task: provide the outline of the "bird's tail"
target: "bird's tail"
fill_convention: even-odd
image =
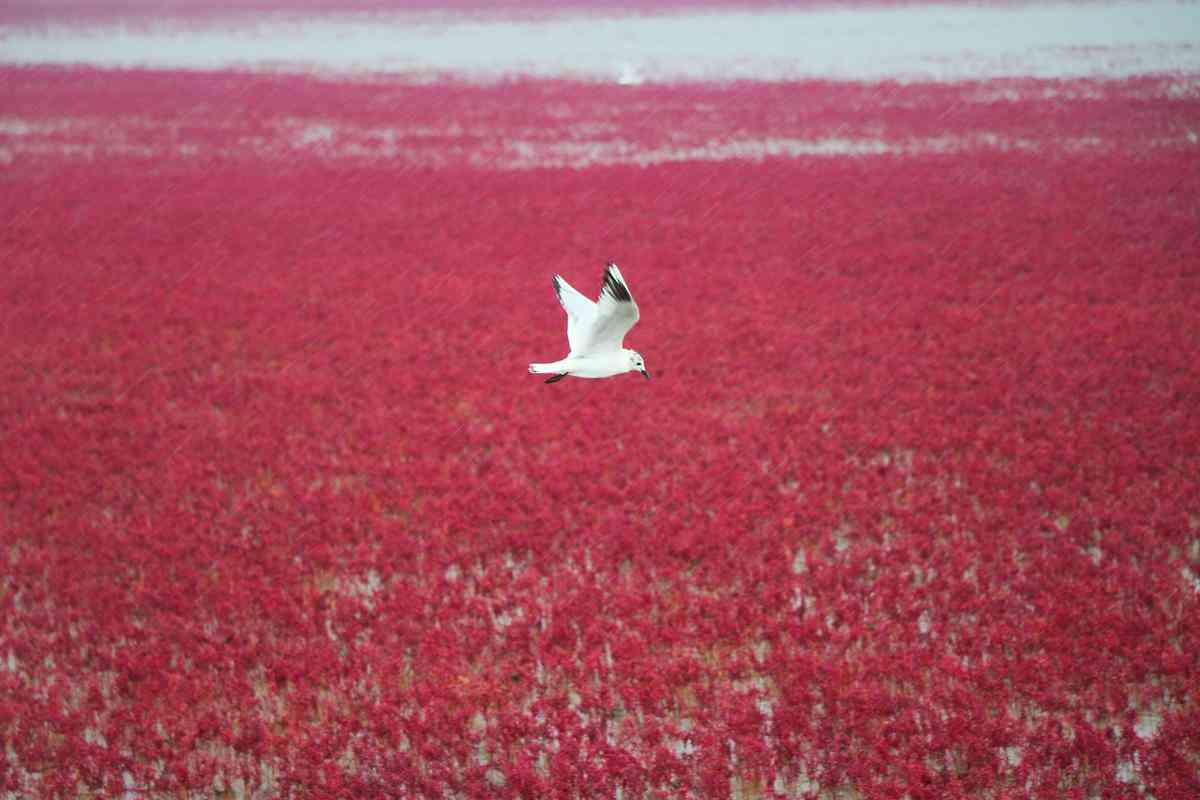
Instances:
[[[535,374],[546,374],[558,372],[557,365],[552,363],[531,363],[529,366],[529,372]]]

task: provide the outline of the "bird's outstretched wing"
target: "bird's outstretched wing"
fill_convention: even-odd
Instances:
[[[607,263],[598,302],[594,304],[595,314],[591,323],[586,329],[582,329],[578,349],[572,340],[572,350],[584,354],[595,354],[618,351],[622,348],[623,338],[639,318],[639,310],[616,264],[611,261]]]
[[[557,273],[553,278],[554,287],[559,300],[567,315],[567,336],[571,354],[577,354],[586,344],[587,333],[594,326],[598,305],[576,290]]]

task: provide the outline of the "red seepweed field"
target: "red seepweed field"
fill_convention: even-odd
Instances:
[[[640,86],[518,80],[482,86],[259,75],[4,68],[0,151],[0,797],[794,798],[1197,797],[1200,780],[1200,167],[1195,141],[1200,95],[1176,79],[887,85],[825,83]],[[564,320],[549,281],[555,271],[594,297],[606,259],[618,261],[643,312],[629,339],[654,375],[544,385],[525,365],[565,354]]]

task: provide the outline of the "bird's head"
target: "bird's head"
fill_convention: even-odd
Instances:
[[[645,366],[643,357],[636,351],[625,349],[625,353],[628,359],[629,371],[639,371],[646,379],[650,379],[650,375]]]

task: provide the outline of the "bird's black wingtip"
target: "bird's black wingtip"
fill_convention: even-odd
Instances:
[[[632,298],[628,289],[612,268],[616,267],[615,262],[609,261],[606,267],[602,287],[602,291],[607,291],[619,302],[632,302]]]

